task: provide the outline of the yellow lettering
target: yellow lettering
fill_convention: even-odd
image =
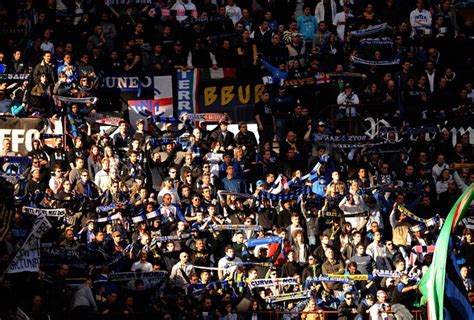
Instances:
[[[306,81],[307,85],[313,85],[314,83],[314,78],[306,78]]]
[[[264,90],[264,85],[262,84],[257,84],[255,87],[255,92],[254,90],[255,96],[255,103],[257,103],[259,101]]]
[[[304,85],[305,83],[305,79],[304,78],[302,79],[297,79],[297,80],[300,85]]]
[[[234,86],[224,86],[221,90],[221,104],[222,106],[226,105],[230,103],[234,97],[234,94],[232,93]]]
[[[216,91],[216,87],[206,87],[204,90],[204,102],[205,106],[208,106],[214,103],[217,99]]]
[[[243,90],[243,86],[239,86],[238,89],[238,94],[239,100],[241,104],[248,104],[250,100],[250,85],[246,85],[245,88],[245,95],[244,97]]]

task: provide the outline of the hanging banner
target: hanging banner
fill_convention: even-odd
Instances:
[[[199,86],[199,107],[198,111],[206,113],[214,112],[221,113],[226,113],[233,115],[237,106],[244,106],[253,105],[259,101],[264,89],[264,85],[261,81],[261,79],[249,79],[244,82],[234,79],[222,79],[217,82],[212,80],[204,82],[205,81],[200,81]],[[234,117],[233,117],[236,121],[240,121]]]
[[[146,117],[140,113],[140,111],[155,116],[160,115],[168,117],[173,116],[173,95],[172,76],[155,76],[153,79],[154,86],[153,95],[153,99],[128,100],[129,117],[131,125],[136,128],[136,124],[137,120],[142,119],[145,121],[145,127],[149,126]]]
[[[198,81],[200,74],[200,69],[196,69],[192,70],[186,70],[188,71],[177,70],[177,112],[178,118],[184,113],[194,113],[198,110],[197,101],[197,93]]]
[[[16,118],[2,117],[0,120],[0,141],[2,141],[6,138],[10,138],[12,143],[11,144],[12,151],[27,155],[25,154],[32,150],[32,142],[36,139],[40,139],[40,131],[43,130],[45,124],[43,120],[39,118]]]
[[[52,229],[52,226],[44,215],[40,215],[36,220],[30,233],[28,237],[19,250],[6,270],[5,273],[32,272],[39,272],[40,264],[40,254],[39,247],[40,240],[48,230]]]

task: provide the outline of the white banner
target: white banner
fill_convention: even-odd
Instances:
[[[25,213],[33,215],[38,216],[42,214],[47,217],[64,217],[65,213],[66,213],[66,209],[62,208],[63,209],[45,209],[29,207],[24,206],[22,210],[23,213]]]
[[[40,246],[40,240],[48,230],[52,229],[52,226],[44,215],[40,215],[36,220],[30,233],[28,237],[9,265],[5,272],[6,273],[31,272],[39,272],[40,262],[40,254],[39,250]]]

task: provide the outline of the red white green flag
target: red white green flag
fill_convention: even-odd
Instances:
[[[423,294],[423,299],[428,305],[428,320],[474,319],[474,313],[467,299],[467,293],[460,276],[458,267],[453,252],[451,244],[451,236],[455,228],[463,218],[474,197],[474,183],[463,192],[451,210],[441,230],[440,234],[436,243],[436,247],[431,265],[421,280],[420,289]]]

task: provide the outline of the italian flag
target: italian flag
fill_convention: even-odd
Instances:
[[[231,78],[235,78],[236,76],[236,69],[234,68],[219,68],[215,69],[211,68],[201,68],[200,71],[200,80],[211,80],[218,79]]]
[[[474,313],[467,299],[467,294],[461,278],[451,244],[451,235],[455,228],[464,216],[474,197],[474,183],[463,192],[451,210],[441,230],[440,234],[436,243],[436,247],[431,265],[421,280],[420,289],[423,294],[423,299],[428,305],[428,320],[474,319]]]

